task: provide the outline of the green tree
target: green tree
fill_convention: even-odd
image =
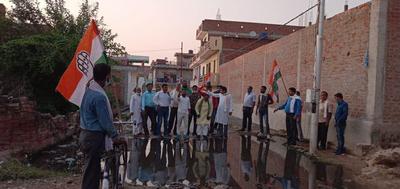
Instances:
[[[87,0],[82,3],[78,17],[75,19],[65,6],[65,0],[45,0],[46,5],[43,11],[39,7],[39,3],[35,0],[11,0],[13,6],[6,19],[0,19],[0,94],[7,94],[15,96],[25,95],[30,97],[37,101],[39,110],[43,112],[49,112],[55,114],[61,113],[62,114],[76,109],[76,107],[67,101],[59,94],[54,91],[61,76],[69,64],[75,52],[77,46],[91,18],[96,19],[100,28],[105,48],[109,55],[124,54],[125,52],[124,47],[115,41],[116,34],[112,33],[103,22],[103,17],[98,17],[99,4],[97,3],[90,5]]]

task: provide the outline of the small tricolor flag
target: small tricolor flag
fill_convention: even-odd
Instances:
[[[93,77],[93,68],[94,64],[101,63],[107,63],[107,58],[105,54],[104,47],[100,35],[99,30],[94,20],[92,20],[88,28],[82,38],[78,46],[74,56],[71,62],[62,76],[57,86],[56,91],[60,92],[67,100],[73,103],[78,106],[80,106],[83,97],[88,83]]]
[[[278,80],[282,78],[282,73],[281,75],[280,69],[276,60],[274,60],[272,64],[271,73],[270,71],[269,80],[269,84],[271,87],[270,93],[268,93],[272,96],[276,96],[278,102],[279,100],[278,91],[279,89],[278,84]]]

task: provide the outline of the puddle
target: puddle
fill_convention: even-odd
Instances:
[[[278,188],[348,188],[343,180],[344,176],[344,172],[341,166],[330,165],[319,162],[314,162],[296,151],[292,149],[288,149],[278,141],[263,142],[257,141],[255,136],[241,136],[236,133],[230,133],[229,139],[215,138],[209,138],[208,140],[192,139],[186,143],[170,139],[130,139],[129,158],[127,173],[127,181],[134,185],[163,187],[168,188],[239,188],[245,189]]]

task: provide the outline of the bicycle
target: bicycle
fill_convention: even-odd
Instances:
[[[102,189],[122,189],[124,186],[126,176],[128,147],[126,142],[120,144],[113,144],[113,149],[109,151],[105,152],[102,158],[103,165],[101,173],[103,174],[100,181]],[[120,134],[124,132],[122,127],[117,127]],[[114,124],[127,124],[122,122],[114,122]]]

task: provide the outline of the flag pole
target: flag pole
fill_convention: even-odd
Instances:
[[[284,86],[287,96],[289,96],[289,94],[286,86],[282,72],[281,70],[281,76],[282,82]]]

